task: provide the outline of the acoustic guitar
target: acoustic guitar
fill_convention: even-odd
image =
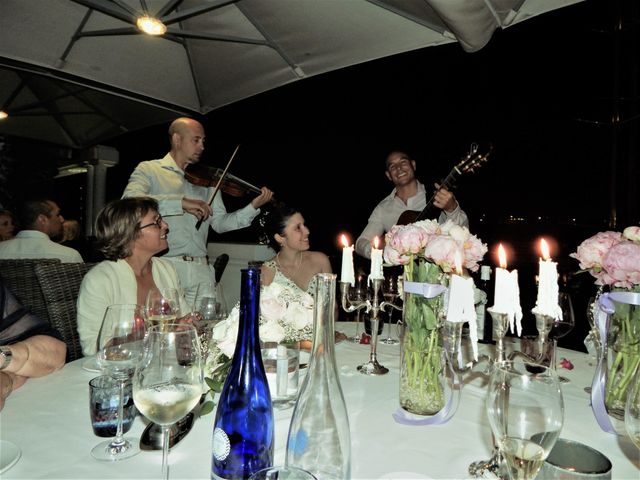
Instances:
[[[486,153],[480,153],[478,144],[473,143],[467,155],[453,167],[449,173],[440,183],[441,187],[445,187],[449,190],[452,190],[453,184],[458,177],[465,173],[472,172],[488,161],[488,157],[492,149],[490,145]],[[396,223],[399,225],[407,225],[417,221],[435,217],[435,211],[434,202],[436,194],[435,191],[422,211],[407,210],[402,213]]]

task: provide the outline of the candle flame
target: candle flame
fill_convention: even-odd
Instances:
[[[499,244],[498,251],[498,253],[500,268],[506,269],[507,267],[507,263],[506,252],[502,244]]]
[[[550,258],[549,246],[548,245],[544,238],[542,238],[540,242],[540,246],[542,255],[543,260],[549,260]]]
[[[373,244],[374,248],[378,249],[379,243],[379,239],[377,235],[376,237],[375,235]]]
[[[349,246],[347,238],[345,234],[342,234],[341,237],[341,242],[344,247],[348,247]]]
[[[462,262],[461,255],[459,251],[456,251],[454,255],[454,260],[456,272],[458,275],[462,276]]]

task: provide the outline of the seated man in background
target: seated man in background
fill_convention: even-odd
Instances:
[[[61,214],[59,206],[53,201],[48,199],[34,199],[25,201],[20,207],[18,213],[18,222],[21,229],[15,237],[0,243],[0,259],[58,258],[64,263],[79,263],[84,261],[78,250],[58,244],[55,240],[62,236],[62,226],[64,219]]]
[[[44,376],[64,366],[67,348],[59,333],[45,321],[34,315],[21,305],[0,279],[0,411],[4,406],[5,401],[12,391],[20,387],[31,377],[39,377]]]

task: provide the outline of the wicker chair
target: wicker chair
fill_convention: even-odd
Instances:
[[[43,265],[60,264],[60,259],[53,259],[44,258],[40,259],[0,259],[0,274],[5,284],[20,302],[24,306],[28,308],[35,314],[46,321],[50,322],[47,307],[43,293],[34,270],[37,265]]]
[[[85,274],[93,267],[96,263],[59,263],[59,264],[36,265],[35,272],[46,301],[50,321],[53,326],[58,329],[67,345],[67,363],[83,356],[77,326],[77,313],[76,302],[79,292],[80,285]]]

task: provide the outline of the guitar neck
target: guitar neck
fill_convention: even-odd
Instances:
[[[432,217],[435,212],[434,203],[436,192],[434,192],[431,197],[427,202],[425,207],[418,215],[415,221],[424,220],[424,219]],[[445,187],[450,190],[455,179],[460,173],[455,166],[448,174],[440,183],[440,187]]]

